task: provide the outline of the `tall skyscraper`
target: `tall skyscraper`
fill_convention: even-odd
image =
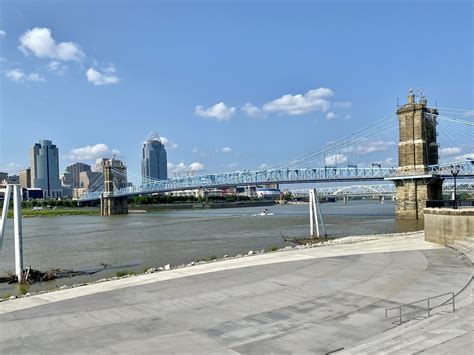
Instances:
[[[65,185],[69,185],[73,188],[78,188],[82,186],[80,186],[80,182],[79,173],[87,171],[91,172],[91,166],[87,164],[83,163],[74,163],[69,165],[65,168],[64,181]]]
[[[142,176],[144,179],[149,178],[161,180],[167,179],[167,155],[166,150],[164,146],[161,141],[160,137],[155,133],[151,133],[143,145],[142,158]]]
[[[54,198],[62,196],[62,189],[59,177],[59,149],[49,140],[41,140],[30,149],[30,163],[32,186],[37,188],[41,188],[44,192],[44,197]]]

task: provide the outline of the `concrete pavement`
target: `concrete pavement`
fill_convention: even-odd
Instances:
[[[323,353],[351,346],[393,327],[392,323],[384,319],[384,308],[445,292],[460,290],[472,275],[472,268],[449,249],[425,242],[421,236],[402,236],[344,245],[288,251],[236,259],[86,286],[0,303],[0,353],[147,353],[151,352],[224,353],[299,352]]]

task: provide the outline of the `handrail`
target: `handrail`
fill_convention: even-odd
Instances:
[[[427,311],[429,318],[432,310],[451,304],[452,304],[453,312],[455,312],[455,298],[465,291],[472,282],[474,280],[474,276],[470,276],[472,277],[464,287],[454,295],[454,292],[450,292],[434,296],[413,302],[390,308],[385,309],[385,319],[391,319],[398,318],[401,325],[402,323],[402,317],[422,312]],[[402,308],[426,301],[427,303],[427,308],[422,309],[407,313],[402,314]],[[440,304],[431,308],[430,304],[430,300],[442,297],[448,295],[452,295],[447,300]],[[387,312],[398,309],[399,311],[397,316],[389,317]]]
[[[454,313],[455,309],[455,301],[454,296],[455,298],[454,292],[450,292],[442,294],[423,299],[417,301],[386,309],[385,312],[385,319],[391,319],[398,318],[401,325],[403,323],[402,320],[403,316],[414,314],[427,311],[429,317],[431,314],[431,310],[447,305],[450,300],[451,302]],[[427,302],[427,307],[419,310],[408,313],[402,314],[402,308],[409,306],[414,305],[422,302]],[[447,300],[441,304],[436,306],[430,306],[430,301],[434,299],[442,297],[448,295],[452,296]],[[397,316],[388,317],[388,312],[396,309],[400,310],[399,311]]]
[[[457,297],[459,295],[466,290],[466,289],[472,282],[474,278],[474,276],[471,276],[471,278],[467,284],[459,291],[453,296],[453,298]],[[446,304],[451,299],[448,299],[448,300],[441,304],[440,306],[442,306]]]

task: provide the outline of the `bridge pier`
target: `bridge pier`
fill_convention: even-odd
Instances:
[[[408,96],[408,103],[399,108],[397,112],[399,123],[399,134],[398,155],[399,165],[397,177],[392,178],[396,187],[396,219],[423,219],[423,210],[426,206],[426,201],[433,199],[442,199],[442,180],[429,174],[428,166],[438,164],[438,145],[436,139],[436,121],[437,109],[427,108],[427,101],[422,94],[420,101],[415,103],[415,96],[411,89]]]
[[[106,196],[102,195],[100,200],[101,204],[101,215],[104,216],[123,214],[128,214],[128,200],[127,196],[116,197],[112,196]]]
[[[396,192],[396,201],[395,205],[396,219],[413,220],[423,219],[424,214],[423,211],[426,206],[426,201],[431,200],[442,200],[442,187],[443,179],[434,179],[430,178],[419,178],[395,180]]]
[[[114,178],[112,168],[114,164],[114,160],[110,159],[104,163],[103,171],[104,181],[104,191],[101,195],[100,201],[101,203],[101,215],[106,216],[122,214],[128,214],[128,196],[114,196]],[[118,167],[123,173],[125,167],[122,165]]]

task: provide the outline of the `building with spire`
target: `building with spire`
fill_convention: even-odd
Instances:
[[[167,155],[165,147],[157,133],[151,133],[148,137],[144,143],[142,151],[142,162],[141,166],[142,170],[142,177],[144,180],[148,178],[159,180],[164,180],[168,178],[167,171]]]

